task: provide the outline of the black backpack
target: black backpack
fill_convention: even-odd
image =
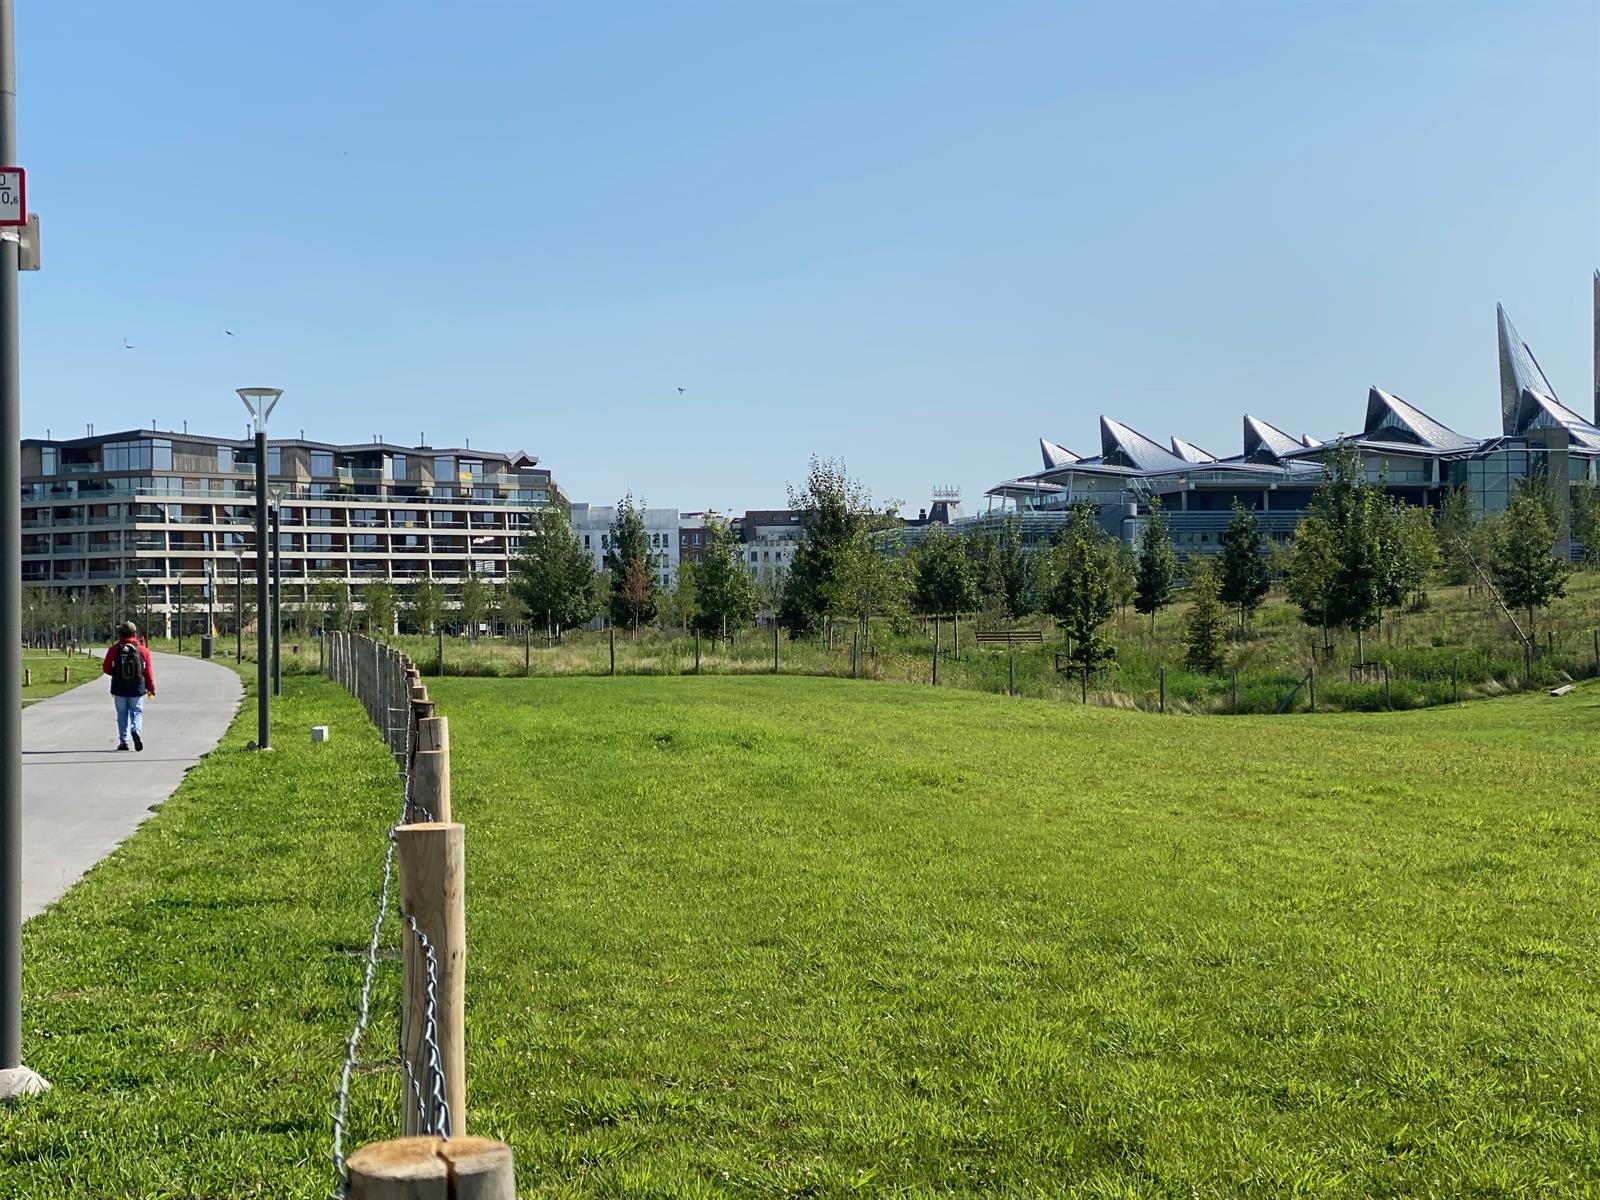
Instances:
[[[132,642],[123,642],[118,647],[112,670],[112,690],[115,695],[134,696],[143,695],[146,690],[143,658],[138,646]]]

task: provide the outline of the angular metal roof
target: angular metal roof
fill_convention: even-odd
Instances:
[[[1205,450],[1174,436],[1170,440],[1171,449],[1173,454],[1189,463],[1209,463],[1217,461],[1217,456]]]
[[[1551,396],[1524,388],[1515,417],[1515,427],[1512,432],[1519,435],[1532,429],[1565,428],[1574,444],[1585,448],[1600,450],[1600,429],[1558,402]]]
[[[1479,441],[1461,435],[1394,395],[1374,386],[1369,391],[1363,434],[1363,438],[1382,441],[1394,441],[1447,451],[1465,449],[1477,445]]]
[[[1127,426],[1102,415],[1100,419],[1102,458],[1108,465],[1120,465],[1146,472],[1181,470],[1190,465],[1183,459],[1165,449],[1151,439]]]
[[[1249,460],[1278,462],[1285,456],[1306,448],[1300,440],[1246,413],[1243,420],[1244,430],[1244,457]]]
[[[1516,421],[1524,391],[1529,390],[1556,399],[1556,394],[1526,343],[1520,338],[1501,305],[1497,305],[1497,322],[1503,431],[1508,436],[1516,433]]]
[[[1080,457],[1064,447],[1047,439],[1039,438],[1039,445],[1045,469],[1057,467],[1080,461]]]

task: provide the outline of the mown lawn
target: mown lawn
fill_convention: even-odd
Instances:
[[[1206,720],[821,679],[704,678],[432,681],[452,725],[456,815],[468,825],[470,1107],[472,1128],[513,1142],[523,1194],[545,1196],[1564,1196],[1600,1191],[1600,909],[1599,688],[1411,713]],[[59,1091],[0,1116],[0,1180],[24,1196],[314,1196],[327,1190],[328,1102],[355,1001],[359,962],[335,951],[363,941],[394,787],[374,738],[356,736],[357,710],[320,681],[286,678],[285,734],[270,762],[242,753],[244,726],[122,852],[27,930],[29,1059]],[[357,1082],[356,1141],[388,1134],[396,1100],[392,1073]],[[314,718],[335,723],[331,752],[315,753],[299,734]],[[367,1051],[375,1059],[394,1043],[390,1020]],[[392,967],[379,1006],[393,1006]]]
[[[100,658],[79,654],[46,653],[39,651],[24,650],[22,664],[25,671],[31,671],[31,680],[22,690],[23,707],[102,677]],[[63,676],[63,668],[67,668],[67,677]]]

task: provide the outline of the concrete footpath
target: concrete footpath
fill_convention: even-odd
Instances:
[[[200,757],[214,748],[233,719],[244,691],[237,673],[214,663],[173,655],[153,654],[157,697],[146,700],[143,725],[146,750],[117,752],[115,712],[106,677],[27,707],[22,713],[23,802],[22,821],[22,909],[24,920],[44,910],[151,815],[151,807],[165,801]]]

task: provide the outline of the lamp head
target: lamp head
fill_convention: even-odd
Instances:
[[[268,419],[282,393],[282,389],[256,387],[235,389],[257,426],[258,430],[264,430]]]

